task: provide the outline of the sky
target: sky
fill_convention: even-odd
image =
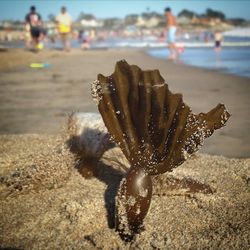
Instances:
[[[155,11],[162,13],[165,8],[169,6],[176,16],[183,8],[194,11],[200,14],[205,12],[206,8],[210,8],[221,11],[229,18],[239,17],[250,20],[250,0],[195,0],[153,0],[70,0],[66,1],[52,0],[0,0],[0,20],[8,19],[19,20],[23,20],[25,15],[28,12],[31,5],[35,5],[38,11],[42,16],[43,20],[47,20],[49,14],[58,15],[61,6],[66,6],[73,19],[76,19],[81,11],[95,15],[97,18],[116,17],[122,18],[128,14],[139,14],[147,11]]]

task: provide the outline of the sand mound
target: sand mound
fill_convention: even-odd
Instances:
[[[250,198],[249,194],[250,172],[250,159],[243,160],[199,154],[194,156],[170,174],[161,176],[158,180],[154,180],[154,193],[149,213],[145,220],[145,229],[132,243],[124,243],[113,229],[114,223],[114,198],[120,181],[124,173],[117,162],[126,162],[119,148],[114,148],[105,153],[98,165],[97,178],[85,179],[79,174],[75,167],[77,163],[65,143],[65,138],[58,136],[32,135],[20,135],[18,136],[0,136],[0,165],[1,169],[0,192],[0,244],[1,248],[32,249],[118,249],[199,249],[203,248],[216,249],[248,249],[250,244],[249,236],[250,224]],[[171,178],[182,180],[189,178],[197,181],[209,187],[212,192],[188,192],[185,186],[177,189],[169,190],[168,185]]]

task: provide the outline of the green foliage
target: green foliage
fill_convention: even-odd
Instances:
[[[94,15],[85,13],[84,12],[80,12],[77,18],[77,21],[80,21],[84,19],[87,20],[91,20],[96,19]]]
[[[49,21],[54,22],[56,19],[55,15],[53,14],[49,14],[48,17]]]
[[[247,25],[247,21],[245,19],[241,18],[232,18],[227,20],[229,21],[235,25],[236,26],[242,26]]]
[[[225,14],[219,11],[213,10],[209,8],[206,10],[206,17],[217,18],[222,19],[220,20],[225,20],[226,18]]]
[[[125,24],[128,25],[132,25],[136,24],[137,20],[139,16],[140,15],[134,14],[129,14],[131,15],[127,15],[125,18]]]
[[[222,20],[225,20],[226,18],[225,14],[222,12],[216,10],[210,9],[212,8],[207,8],[205,13],[200,14],[200,15],[192,11],[185,9],[182,10],[178,15],[178,17],[185,17],[190,19],[195,16],[197,17],[208,18],[218,18]]]
[[[192,11],[185,9],[183,9],[178,15],[178,17],[185,17],[190,19],[194,17],[194,16],[198,16],[198,14]]]
[[[151,12],[145,12],[141,13],[142,18],[147,19],[147,20],[152,18],[153,17],[161,18],[164,16],[154,11]]]
[[[112,28],[116,28],[114,27],[121,25],[120,22],[121,24],[121,19],[117,18],[106,18],[104,21],[104,28],[110,28],[108,29]]]

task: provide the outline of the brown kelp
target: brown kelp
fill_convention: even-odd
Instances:
[[[144,71],[135,65],[130,65],[124,60],[116,62],[115,72],[107,77],[99,74],[97,79],[92,85],[92,96],[97,102],[99,111],[108,130],[115,141],[120,147],[131,165],[129,171],[121,182],[116,199],[116,228],[122,236],[132,236],[139,231],[142,225],[149,208],[152,194],[152,186],[151,175],[157,175],[172,170],[184,162],[190,155],[198,150],[203,143],[205,138],[210,136],[215,130],[223,126],[230,116],[226,110],[224,105],[219,104],[213,109],[207,113],[193,114],[189,106],[184,103],[181,94],[172,94],[158,70],[148,70]]]

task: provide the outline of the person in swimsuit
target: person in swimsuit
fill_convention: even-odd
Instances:
[[[223,40],[223,37],[221,32],[217,30],[214,35],[215,41],[215,52],[220,52],[221,50],[221,44]]]
[[[170,59],[173,60],[177,57],[178,53],[175,43],[176,39],[177,25],[175,17],[172,13],[170,8],[168,7],[166,8],[165,9],[165,14],[167,19],[166,24],[166,40],[168,44],[170,51]]]

